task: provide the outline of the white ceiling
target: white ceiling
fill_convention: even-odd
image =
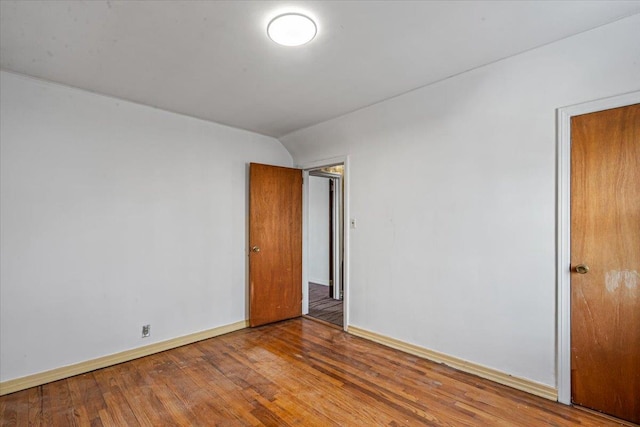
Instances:
[[[0,1],[0,65],[3,69],[277,137],[477,67],[640,12],[640,1],[385,1],[317,1],[309,2],[243,1],[4,1]],[[316,39],[302,47],[289,48],[276,45],[266,37],[266,25],[272,17],[286,11],[304,12],[316,19],[319,29]]]

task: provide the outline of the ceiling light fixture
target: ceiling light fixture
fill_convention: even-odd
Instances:
[[[286,13],[278,16],[271,20],[267,27],[268,36],[275,42],[281,45],[288,46],[299,46],[308,43],[314,38],[317,33],[317,27],[314,21],[310,18],[304,15],[297,13]]]

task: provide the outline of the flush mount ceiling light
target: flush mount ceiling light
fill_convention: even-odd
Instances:
[[[297,46],[305,44],[312,40],[315,36],[317,32],[317,27],[314,21],[310,18],[304,15],[296,13],[286,13],[278,16],[271,20],[267,27],[268,36],[276,43],[286,46]]]

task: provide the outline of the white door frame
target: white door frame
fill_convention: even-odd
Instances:
[[[343,181],[344,193],[343,218],[343,268],[344,280],[342,284],[343,292],[343,328],[346,332],[349,324],[349,228],[345,224],[349,215],[349,156],[346,155],[297,165],[297,167],[303,170],[303,245],[302,284],[303,290],[302,313],[307,315],[309,311],[308,278],[309,250],[309,170],[340,164],[344,165]],[[334,267],[334,271],[339,269],[339,265]]]
[[[570,203],[571,155],[571,117],[584,114],[640,103],[640,90],[616,96],[560,108],[557,111],[557,229],[556,243],[557,245],[556,256],[557,292],[557,350],[556,361],[558,401],[567,405],[571,404],[571,304],[570,297],[571,293],[570,284],[571,277],[570,266],[570,226],[571,222]]]

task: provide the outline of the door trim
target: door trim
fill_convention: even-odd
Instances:
[[[344,164],[343,184],[344,188],[343,225],[344,234],[343,239],[343,267],[344,271],[343,290],[343,330],[347,331],[349,324],[349,307],[350,295],[349,288],[350,256],[349,252],[350,244],[350,228],[347,224],[350,217],[350,197],[349,182],[350,160],[349,155],[345,155],[296,165],[296,167],[303,170],[303,262],[302,268],[303,284],[303,291],[302,314],[308,314],[309,299],[308,292],[308,283],[309,279],[308,275],[309,237],[308,231],[309,227],[309,201],[308,197],[309,185],[309,170],[340,164]]]
[[[640,90],[624,94],[560,108],[557,111],[557,179],[556,184],[557,194],[556,265],[557,293],[557,337],[556,360],[556,384],[558,392],[558,402],[571,405],[571,327],[570,320],[571,316],[570,285],[570,226],[571,222],[570,201],[571,159],[571,117],[584,114],[640,103]]]

